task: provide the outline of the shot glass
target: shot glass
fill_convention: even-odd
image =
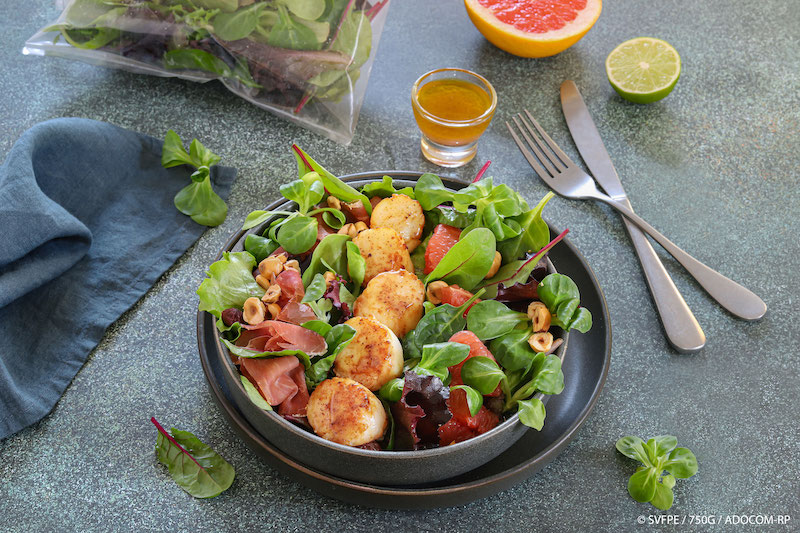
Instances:
[[[421,147],[424,157],[433,163],[445,167],[460,167],[472,160],[477,152],[478,140],[492,120],[497,105],[497,97],[494,87],[483,77],[468,70],[456,68],[442,68],[425,73],[413,84],[411,96],[413,113],[421,133]]]

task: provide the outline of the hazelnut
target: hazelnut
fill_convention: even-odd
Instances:
[[[545,304],[539,301],[534,301],[529,304],[527,311],[527,315],[532,321],[532,332],[540,332],[549,330],[551,323],[551,315]]]
[[[259,286],[260,286],[266,290],[272,285],[272,283],[270,279],[260,274],[256,276],[255,280]]]
[[[485,279],[488,279],[494,276],[498,271],[501,265],[502,257],[500,253],[496,251],[491,267],[487,274],[486,273]]]
[[[231,326],[237,322],[242,322],[243,318],[243,314],[241,310],[237,308],[229,308],[224,310],[221,314],[221,318],[223,322],[227,326]]]
[[[335,196],[329,195],[327,198],[327,205],[332,208],[334,209],[341,210],[341,201],[337,198]]]
[[[243,309],[243,315],[244,321],[251,325],[255,325],[264,321],[266,309],[263,303],[258,298],[250,297],[245,301]]]
[[[301,270],[300,271],[300,266],[298,261],[293,259],[288,261],[284,264],[284,270],[294,270],[298,272],[298,274]]]
[[[366,223],[362,221],[359,221],[354,224],[354,226],[357,234],[367,229],[369,229]]]
[[[528,342],[532,349],[538,353],[541,352],[548,352],[553,344],[553,335],[548,332],[540,332],[530,335]]]
[[[339,234],[344,234],[349,235],[352,239],[359,233],[356,229],[354,224],[349,223],[342,226],[337,232]]]
[[[273,284],[267,289],[264,295],[261,299],[261,301],[267,304],[271,304],[277,302],[281,294],[281,287],[277,284]]]
[[[436,305],[441,303],[441,298],[440,293],[442,289],[447,287],[448,285],[446,282],[439,280],[432,282],[428,284],[426,292],[427,300]]]
[[[272,304],[267,305],[267,311],[269,312],[271,319],[275,319],[280,313],[281,309],[279,305],[275,303],[270,303]]]
[[[336,278],[336,274],[334,272],[328,271],[324,273],[324,278],[326,285],[326,290],[329,289],[332,283]]]
[[[263,277],[272,280],[283,270],[283,265],[286,261],[286,257],[282,255],[277,256],[272,256],[268,257],[259,263],[258,267]]]

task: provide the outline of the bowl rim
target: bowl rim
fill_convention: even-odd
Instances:
[[[372,450],[344,445],[324,439],[312,431],[301,428],[277,414],[274,410],[269,411],[263,410],[265,416],[298,437],[335,451],[371,459],[413,459],[430,458],[453,453],[473,447],[502,433],[512,431],[520,425],[518,411],[497,426],[478,436],[453,444],[418,450]],[[369,180],[378,181],[386,175],[398,180],[415,181],[427,172],[394,170],[377,170],[343,175],[337,177],[345,182]],[[231,377],[241,396],[248,397],[239,376],[241,375],[227,355],[228,351],[222,344],[218,328],[214,327],[212,333],[217,351],[222,360],[222,367]],[[256,233],[272,218],[248,230],[240,229],[226,241],[214,261],[220,260],[225,252],[229,252],[249,234]],[[439,176],[445,186],[452,189],[451,183],[462,188],[468,186],[470,182],[451,177]],[[569,337],[569,331],[563,331],[563,342],[555,352],[563,364]],[[295,203],[286,199],[277,199],[264,208],[264,210],[277,210]],[[545,395],[539,391],[534,396],[546,404],[551,395]],[[554,266],[547,257],[547,264],[555,270]]]

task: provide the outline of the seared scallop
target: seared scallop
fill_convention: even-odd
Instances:
[[[378,390],[392,379],[398,377],[402,374],[404,361],[402,345],[392,330],[372,317],[354,317],[344,322],[356,330],[355,335],[337,356],[334,365],[334,371],[337,376],[353,379],[365,386],[372,391]]]
[[[399,233],[391,228],[376,228],[362,231],[352,240],[359,248],[361,254],[364,258],[366,265],[363,285],[367,285],[372,278],[383,272],[404,269],[414,272],[413,266],[408,249]]]
[[[351,379],[334,377],[319,384],[310,396],[307,406],[307,419],[316,434],[325,439],[349,446],[359,446],[380,439],[388,426],[387,417],[381,402],[372,392],[363,385]]]
[[[409,251],[413,251],[420,243],[425,221],[423,210],[419,202],[403,194],[396,194],[382,200],[373,209],[370,220],[370,228],[391,228],[396,230],[404,241]]]
[[[379,322],[389,327],[396,336],[401,338],[416,327],[423,315],[423,304],[425,297],[425,290],[423,284],[416,275],[406,270],[399,270],[379,274],[372,279],[354,304],[354,316],[372,316]]]

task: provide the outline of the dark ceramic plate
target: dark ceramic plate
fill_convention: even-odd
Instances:
[[[434,482],[454,477],[476,468],[502,453],[529,429],[519,421],[518,415],[514,413],[492,430],[471,439],[443,447],[412,451],[380,451],[361,449],[331,442],[286,420],[273,411],[266,412],[251,401],[242,384],[239,370],[231,361],[220,341],[217,337],[217,349],[223,369],[222,377],[235,405],[253,427],[273,445],[290,456],[303,461],[311,468],[331,475],[369,484],[413,485]],[[243,250],[246,236],[251,233],[260,234],[270,226],[268,221],[257,228],[239,232],[230,239],[224,249],[236,252]],[[385,173],[375,172],[343,177],[342,179],[357,188],[380,179]],[[390,172],[396,187],[415,186],[419,174],[410,177],[407,173]],[[284,199],[267,206],[266,211],[293,210],[293,204]],[[568,344],[568,334],[562,333],[563,344],[556,350],[556,354],[562,361]],[[444,178],[443,184],[454,191],[463,188],[465,183]],[[546,404],[551,397],[537,392],[536,397]]]
[[[566,240],[550,251],[550,257],[559,271],[571,277],[581,290],[582,304],[593,312],[594,326],[587,334],[571,334],[563,367],[567,386],[562,394],[551,398],[547,405],[547,421],[542,432],[526,431],[518,441],[502,454],[474,470],[446,480],[428,484],[397,487],[359,483],[326,474],[302,464],[280,451],[257,431],[235,406],[224,379],[218,344],[215,339],[213,318],[204,313],[198,313],[198,339],[202,365],[214,399],[233,428],[254,451],[272,466],[322,494],[353,503],[386,508],[428,508],[463,504],[505,489],[535,473],[555,457],[573,437],[593,407],[605,381],[610,361],[611,335],[609,318],[603,295],[591,270],[574,247]],[[390,172],[395,177],[417,178],[419,173]],[[354,175],[353,179],[373,178],[384,173]]]

